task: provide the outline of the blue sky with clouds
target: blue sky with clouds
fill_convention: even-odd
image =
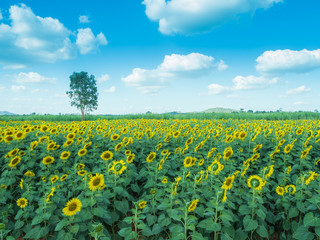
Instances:
[[[99,107],[93,114],[119,114],[152,112],[159,113],[173,111],[199,111],[214,107],[221,107],[250,110],[276,110],[281,108],[287,111],[310,110],[320,109],[319,103],[320,67],[320,18],[319,14],[320,2],[315,0],[300,1],[296,0],[157,0],[120,0],[67,1],[13,0],[0,2],[0,111],[8,111],[20,114],[37,113],[78,113],[77,109],[71,107],[65,93],[69,88],[69,76],[74,72],[85,71],[96,76],[99,95]]]

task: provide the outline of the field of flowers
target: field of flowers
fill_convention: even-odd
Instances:
[[[22,237],[26,239],[133,239],[190,239],[194,240],[207,239],[320,239],[320,190],[319,186],[320,146],[320,120],[283,120],[279,121],[223,119],[215,120],[183,120],[121,119],[79,122],[55,121],[0,121],[0,238],[12,240]]]

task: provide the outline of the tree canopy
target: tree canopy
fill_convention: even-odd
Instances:
[[[76,73],[78,72],[74,72],[69,78],[70,78],[70,90],[65,93],[70,97],[71,101],[71,106],[74,106],[81,111],[83,121],[85,118],[85,114],[92,111],[97,109],[98,103],[98,95],[95,77],[92,75],[89,76],[87,72],[83,72]]]

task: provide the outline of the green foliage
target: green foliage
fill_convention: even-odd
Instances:
[[[70,77],[70,90],[65,93],[70,97],[71,101],[71,106],[75,106],[77,109],[81,110],[82,116],[82,121],[84,116],[85,112],[90,112],[97,109],[98,103],[98,94],[96,85],[96,81],[93,75],[89,77],[87,72],[80,72],[78,73],[74,72]]]

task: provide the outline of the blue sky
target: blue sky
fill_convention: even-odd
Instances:
[[[296,0],[227,0],[223,1],[217,0],[120,0],[67,1],[13,0],[0,2],[0,111],[8,111],[20,114],[37,113],[75,113],[79,111],[71,106],[65,93],[69,88],[69,76],[74,72],[86,71],[96,77],[99,94],[98,108],[93,114],[118,114],[154,112],[159,113],[173,111],[200,111],[215,107],[250,110],[276,110],[281,108],[286,111],[311,110],[319,109],[320,49],[320,17],[318,13],[320,2],[315,0],[307,0],[303,2]]]

